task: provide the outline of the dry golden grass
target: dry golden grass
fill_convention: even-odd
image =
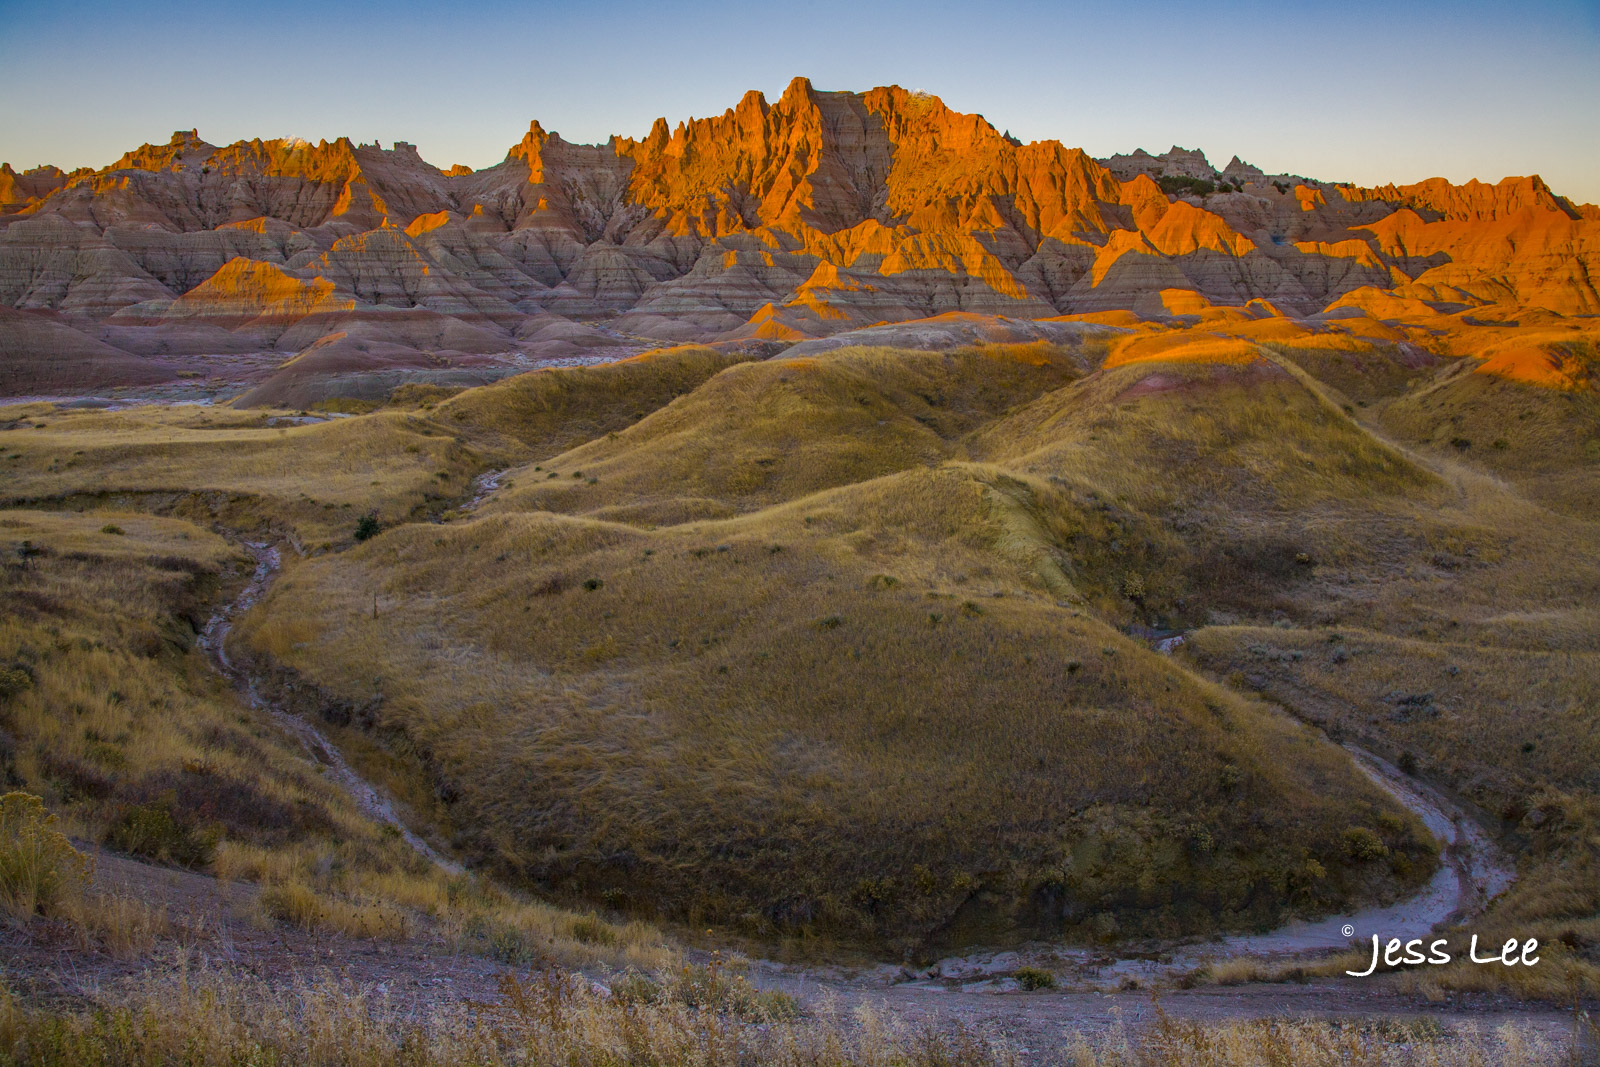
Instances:
[[[1349,402],[1363,407],[1379,399],[1397,396],[1414,387],[1424,384],[1437,369],[1436,357],[1392,344],[1360,342],[1352,338],[1342,337],[1321,345],[1313,345],[1306,339],[1264,344],[1262,348],[1276,359],[1296,365],[1320,382],[1337,390]]]
[[[374,511],[386,523],[435,512],[467,495],[473,475],[504,460],[517,443],[488,437],[466,445],[420,416],[390,411],[308,425],[266,425],[273,415],[208,409],[143,407],[111,412],[69,409],[40,411],[31,418],[16,417],[29,409],[5,409],[7,429],[0,430],[0,462],[6,501],[166,510],[204,522],[220,519],[235,529],[272,529],[291,532],[308,548],[348,539],[359,515]]]
[[[820,1067],[1007,1067],[1025,1063],[1088,1067],[1542,1067],[1570,1054],[1562,1045],[1510,1024],[1493,1031],[1448,1030],[1430,1018],[1380,1018],[1358,1023],[1266,1019],[1218,1023],[1184,1021],[1160,1015],[1147,1028],[1067,1033],[1059,1050],[1025,1051],[956,1024],[938,1028],[909,1026],[865,1007],[849,1018],[825,1012],[816,1018],[774,1022],[760,1000],[725,993],[710,1003],[671,997],[642,998],[623,983],[608,997],[583,982],[548,972],[525,982],[508,981],[499,1005],[441,1008],[420,1019],[403,1007],[329,983],[292,985],[222,980],[209,975],[147,984],[91,1011],[27,1007],[7,993],[0,1000],[0,1055],[6,1062],[71,1063],[81,1067],[180,1062],[201,1067],[242,1063],[342,1064],[346,1067],[527,1064],[690,1065],[804,1064]]]
[[[1056,605],[1061,572],[1029,509],[1050,492],[977,465],[897,473],[736,518],[651,531],[546,513],[500,514],[446,527],[403,526],[339,557],[295,563],[239,631],[244,643],[349,706],[370,707],[377,733],[404,735],[453,799],[445,818],[469,856],[540,886],[760,937],[815,935],[920,948],[1031,932],[1179,934],[1273,922],[1287,904],[1314,910],[1413,881],[1433,862],[1414,825],[1403,820],[1393,869],[1352,866],[1338,843],[1341,832],[1392,808],[1336,751],[1266,710],[1203,684],[1079,610]]]
[[[327,425],[267,431],[238,412],[77,414],[12,408],[0,448],[28,493],[114,492],[172,484],[214,487],[216,515],[238,527],[269,521],[344,545],[355,514],[376,508],[387,523],[436,512],[488,465],[519,465],[483,511],[445,524],[402,523],[354,550],[291,561],[275,593],[240,626],[241,649],[296,672],[306,704],[359,710],[337,741],[470,859],[562,895],[774,939],[815,933],[876,945],[927,947],[1041,931],[1083,937],[1240,927],[1403,890],[1432,863],[1407,821],[1391,867],[1354,868],[1333,843],[1390,808],[1329,744],[1259,703],[1151,654],[1105,625],[1248,624],[1309,649],[1338,627],[1400,666],[1370,685],[1409,686],[1463,646],[1478,650],[1496,679],[1463,696],[1458,718],[1362,730],[1379,748],[1398,731],[1464,793],[1553,797],[1543,808],[1586,812],[1592,716],[1581,695],[1600,647],[1600,569],[1583,499],[1593,485],[1591,402],[1462,380],[1458,366],[1415,369],[1402,351],[1348,339],[1320,345],[1302,337],[1218,362],[1145,360],[1094,370],[1106,347],[923,353],[865,350],[737,365],[704,350],[672,350],[626,366],[543,373]],[[234,835],[217,857],[290,894],[398,902],[437,891],[415,869],[390,886],[316,880],[320,842],[258,842]],[[1508,837],[1528,858],[1516,914],[1554,920],[1591,900],[1584,833],[1521,837]],[[1494,715],[1495,700],[1536,694],[1560,757],[1530,763],[1514,736],[1532,718]],[[1222,680],[1260,673],[1223,660],[1247,655],[1218,628],[1196,637],[1207,667]],[[72,532],[86,544],[156,535],[121,516]],[[1307,680],[1269,693],[1312,721],[1331,723]],[[442,910],[471,939],[514,944],[500,922]],[[1508,758],[1451,756],[1451,738],[1518,746]],[[1501,450],[1476,440],[1499,420],[1524,424]],[[1450,445],[1442,427],[1475,418],[1470,449]],[[1592,952],[1588,926],[1573,927],[1574,958]]]
[[[1600,479],[1600,392],[1591,387],[1566,390],[1535,387],[1476,372],[1477,360],[1466,359],[1436,375],[1431,382],[1381,407],[1381,422],[1387,430],[1435,455],[1458,456],[1510,482],[1531,499],[1564,514],[1600,520],[1600,506],[1593,488]],[[1593,342],[1577,342],[1566,347],[1587,365],[1600,365]]]
[[[1371,437],[1275,363],[1262,358],[1248,365],[1139,362],[1099,373],[1073,387],[1052,392],[986,429],[978,438],[984,457],[1025,472],[1073,477],[1105,493],[1151,511],[1186,505],[1302,510],[1333,501],[1364,501],[1390,494],[1422,492],[1432,479],[1402,456]]]
[[[820,356],[742,364],[721,372],[700,388],[632,426],[515,473],[517,486],[494,503],[495,510],[545,510],[586,514],[644,525],[723,517],[832,487],[860,482],[892,472],[967,456],[962,438],[995,415],[1081,374],[1087,358],[1080,350],[1045,346],[995,346],[940,353],[873,348],[840,349]]]
[[[475,430],[489,430],[526,443],[535,458],[547,457],[626,428],[678,397],[690,393],[709,378],[749,357],[692,345],[652,351],[621,362],[594,367],[552,368],[516,376],[490,386],[464,391],[439,403],[434,414],[446,425],[456,424]],[[395,399],[406,402],[403,394]]]
[[[657,967],[673,958],[658,933],[636,924],[613,925],[525,900],[473,878],[452,879],[362,813],[349,796],[323,778],[294,741],[225,687],[194,648],[194,633],[239,561],[224,540],[187,522],[132,513],[42,513],[12,509],[0,514],[0,603],[0,735],[6,780],[44,798],[64,830],[154,860],[213,870],[221,877],[265,884],[268,913],[287,922],[364,937],[452,937],[476,919],[517,926],[551,959]],[[159,908],[119,898],[68,893],[59,910],[91,942],[119,955],[136,955],[169,931]],[[40,877],[30,875],[12,897],[40,900]],[[577,937],[586,924],[602,932]]]
[[[175,934],[174,924],[164,903],[135,897],[123,892],[95,892],[78,896],[61,914],[74,928],[79,949],[87,951],[102,950],[121,960],[137,960],[149,956],[161,941]]]

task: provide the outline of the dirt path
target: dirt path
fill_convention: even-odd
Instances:
[[[1011,975],[1022,966],[1040,967],[1064,978],[1068,984],[1095,986],[1103,982],[1170,980],[1211,963],[1243,957],[1277,961],[1319,957],[1365,945],[1375,933],[1383,940],[1425,938],[1439,928],[1477,915],[1515,880],[1515,864],[1474,819],[1447,796],[1367,751],[1346,743],[1344,747],[1358,768],[1397,802],[1418,816],[1441,845],[1441,864],[1431,879],[1412,896],[1392,904],[1310,921],[1295,920],[1267,933],[1236,935],[1160,953],[1158,958],[1113,956],[1090,949],[1037,943],[1003,951],[980,951],[941,960],[915,974],[901,974],[897,968],[881,968],[879,977],[892,972],[895,980],[928,988],[1000,991],[1017,989]]]
[[[1374,933],[1383,938],[1423,938],[1445,924],[1456,922],[1481,912],[1488,902],[1509,887],[1516,875],[1513,861],[1470,816],[1437,790],[1406,775],[1387,762],[1355,746],[1345,745],[1354,762],[1372,781],[1422,820],[1443,848],[1440,867],[1428,884],[1412,897],[1392,905],[1307,923],[1295,922],[1265,934],[1227,938],[1214,947],[1215,956],[1275,956],[1349,948],[1351,941],[1366,942]],[[1200,953],[1191,958],[1208,958]]]
[[[289,989],[297,982],[329,982],[420,1018],[441,1007],[490,1003],[500,998],[502,977],[527,971],[463,952],[422,931],[399,941],[360,940],[260,921],[254,885],[222,882],[202,873],[165,868],[95,849],[98,890],[163,903],[174,921],[177,955],[130,959],[83,951],[66,932],[0,925],[0,966],[13,990],[46,1002],[94,1005],[123,981],[156,971],[243,973]],[[1207,1022],[1270,1017],[1350,1019],[1369,1024],[1382,1020],[1426,1018],[1451,1030],[1489,1031],[1508,1024],[1558,1045],[1571,1033],[1571,1016],[1563,1011],[1485,994],[1460,995],[1432,1004],[1397,991],[1391,982],[1346,979],[1220,988],[1070,990],[1027,993],[894,983],[887,976],[758,963],[750,970],[757,986],[789,992],[813,1015],[835,1015],[848,1026],[861,1021],[864,1010],[908,1028],[960,1026],[1004,1045],[1021,1056],[1062,1050],[1077,1035],[1143,1027],[1158,1016]],[[598,973],[588,976],[603,985],[609,977]]]
[[[282,564],[278,550],[267,543],[246,542],[244,546],[256,561],[254,575],[238,597],[212,615],[197,640],[209,654],[217,670],[235,686],[251,706],[268,713],[276,724],[300,741],[314,761],[326,767],[328,776],[346,790],[369,817],[395,828],[415,851],[454,875],[464,872],[460,865],[442,856],[403,822],[386,793],[357,774],[328,739],[306,718],[287,712],[263,696],[249,673],[232,661],[225,646],[235,617],[258,602]]]

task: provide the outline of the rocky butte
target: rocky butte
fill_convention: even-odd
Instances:
[[[746,345],[798,341],[954,312],[1028,320],[1120,314],[1158,320],[1233,306],[1249,317],[1413,319],[1440,315],[1600,314],[1600,208],[1569,202],[1535,176],[1456,186],[1437,178],[1417,185],[1361,188],[1263,172],[1236,159],[1219,173],[1198,151],[1136,152],[1101,161],[1052,140],[1022,144],[978,116],[951,112],[938,98],[893,87],[824,93],[797,77],[774,104],[753,91],[720,116],[654,126],[642,140],[614,137],[602,145],[572,145],[535,122],[499,165],[480,171],[427,164],[412,146],[270,140],[214,147],[191,130],[130,152],[101,171],[0,168],[0,394],[15,395],[164,380],[211,357],[252,355],[280,372],[245,401],[281,402],[374,391],[412,372],[612,354],[667,340]]]

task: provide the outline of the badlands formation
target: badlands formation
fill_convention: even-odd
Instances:
[[[334,397],[380,399],[401,380],[472,383],[543,363],[617,358],[666,342],[703,342],[760,353],[877,327],[945,316],[906,335],[934,346],[951,331],[999,340],[1049,336],[1052,322],[1211,324],[1224,332],[1346,332],[1457,349],[1514,378],[1562,374],[1545,349],[1504,351],[1504,325],[1555,324],[1600,312],[1600,208],[1572,203],[1535,178],[1361,188],[1263,172],[1236,159],[1219,172],[1194,150],[1096,159],[1052,140],[1022,144],[978,116],[951,112],[938,98],[889,86],[864,93],[819,91],[797,77],[775,104],[753,91],[721,116],[670,125],[660,118],[643,140],[614,137],[601,146],[570,144],[535,122],[499,165],[480,171],[427,164],[412,146],[268,140],[213,147],[191,130],[131,152],[103,170],[0,169],[0,396],[49,395],[199,377],[242,366],[243,403],[304,406]]]

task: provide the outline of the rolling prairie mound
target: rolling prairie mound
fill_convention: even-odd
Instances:
[[[1438,453],[1471,456],[1475,463],[1518,486],[1529,497],[1552,509],[1591,519],[1600,518],[1600,502],[1592,492],[1600,470],[1600,391],[1596,391],[1596,331],[1581,339],[1544,340],[1535,336],[1490,346],[1481,360],[1464,361],[1426,388],[1413,391],[1383,408],[1383,425],[1398,436]]]
[[[1061,933],[1074,937],[1193,934],[1394,893],[1431,867],[1417,830],[1332,747],[1271,709],[1206,682],[1107,625],[1198,620],[1222,609],[1270,617],[1317,611],[1334,572],[1393,573],[1426,559],[1418,512],[1448,492],[1438,478],[1383,443],[1267,351],[1201,333],[1112,366],[1115,344],[998,346],[939,353],[853,348],[730,366],[633,425],[507,474],[507,486],[467,520],[396,528],[354,550],[297,563],[240,630],[245,644],[300,691],[356,713],[436,782],[447,832],[476,861],[559,893],[766,938],[816,935],[897,950]],[[1392,863],[1355,860],[1342,843],[1351,826],[1384,827]],[[449,410],[501,412],[517,380],[449,399]]]
[[[246,625],[247,644],[371,717],[374,730],[402,732],[440,783],[456,844],[480,862],[554,891],[760,936],[820,934],[895,949],[1065,932],[1077,937],[1186,934],[1275,921],[1288,906],[1319,908],[1410,882],[1432,863],[1420,833],[1333,748],[1274,713],[1199,682],[1082,611],[1061,607],[1017,548],[1030,534],[993,487],[997,473],[957,466],[893,474],[726,521],[652,531],[539,513],[502,514],[448,527],[405,526],[352,553],[296,566]],[[1352,825],[1389,826],[1395,866],[1352,862],[1340,836]]]
[[[498,498],[490,509],[554,510],[652,523],[667,515],[719,517],[900,470],[967,456],[962,439],[998,413],[1084,373],[1098,349],[1094,330],[1070,347],[1046,343],[978,346],[933,353],[877,348],[847,348],[811,355],[746,363],[710,378],[705,385],[629,428],[516,472],[517,489]]]
[[[540,374],[520,375],[492,387],[473,390],[446,399],[439,407],[437,418],[477,429],[487,429],[522,442],[538,456],[552,455],[623,429],[679,396],[689,393],[712,376],[747,357],[697,346],[681,346],[648,352],[601,368],[552,369]],[[418,402],[426,401],[427,389],[414,390]]]

